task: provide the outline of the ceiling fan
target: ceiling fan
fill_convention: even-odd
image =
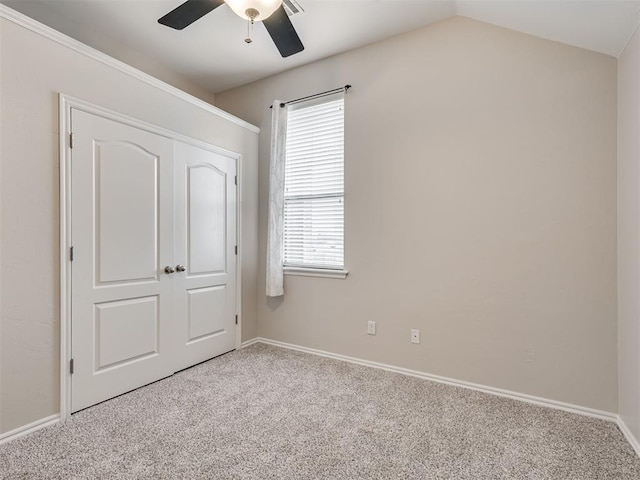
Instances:
[[[303,51],[304,47],[282,4],[283,0],[188,0],[158,20],[160,24],[179,30],[183,29],[226,2],[236,14],[252,24],[256,21],[261,21],[264,25],[283,58]],[[246,41],[250,42],[250,37]]]

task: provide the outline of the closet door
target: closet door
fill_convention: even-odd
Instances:
[[[175,369],[175,338],[173,318],[173,275],[165,272],[165,266],[173,266],[173,142],[169,139],[104,118],[73,109],[72,114],[73,147],[72,151],[72,230],[71,234],[74,258],[72,264],[72,356],[74,364],[72,379],[72,411],[76,411],[172,374]]]
[[[185,368],[234,349],[236,334],[236,187],[235,183],[236,160],[196,146],[175,142],[174,154],[175,202],[175,243],[176,273],[173,279],[175,291],[175,317],[179,330],[177,337],[177,369]]]

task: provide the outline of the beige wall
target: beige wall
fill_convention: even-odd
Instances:
[[[57,11],[46,4],[20,0],[0,0],[0,2],[36,20],[44,23],[56,30],[65,31],[67,35],[115,58],[209,103],[214,103],[215,99],[214,94],[161,64],[154,58],[146,54],[137,51],[135,46],[124,44],[102,32],[102,26],[88,22],[82,23],[70,22],[68,18],[62,17]]]
[[[0,348],[0,434],[56,413],[59,409],[59,212],[58,151],[58,91],[242,154],[243,158],[243,242],[241,246],[243,255],[243,338],[255,337],[256,310],[257,218],[257,149],[258,135],[176,97],[76,52],[4,19],[0,19],[0,98],[2,106],[0,113],[1,154],[0,205],[1,231],[0,242],[0,279],[2,286],[0,297],[0,325],[2,334]]]
[[[640,35],[637,30],[619,60],[618,69],[618,301],[619,326],[619,415],[640,444]]]
[[[217,105],[261,127],[259,172],[260,230],[258,308],[258,335],[273,339],[613,412],[617,411],[616,240],[616,59],[459,17],[216,95]],[[346,98],[346,266],[351,272],[346,280],[286,276],[284,300],[267,301],[264,292],[270,105],[274,98],[287,100],[347,84],[354,86]],[[420,328],[423,341],[418,346],[409,342],[409,329]],[[366,336],[366,320],[377,320],[378,335]],[[525,361],[529,350],[534,349],[534,362]]]

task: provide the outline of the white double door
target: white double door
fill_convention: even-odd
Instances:
[[[234,349],[236,336],[236,159],[72,108],[73,147],[71,151],[71,240],[73,247],[71,299],[73,373],[71,377],[71,408],[74,412],[172,374],[179,370]]]

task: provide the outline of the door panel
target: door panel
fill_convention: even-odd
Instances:
[[[158,270],[158,210],[159,204],[158,179],[159,157],[132,143],[115,141],[108,142],[98,141],[94,143],[96,213],[95,214],[97,263],[97,284],[142,280],[157,280]]]
[[[72,379],[72,412],[81,409],[172,374],[174,370],[171,360],[174,355],[171,339],[175,337],[172,318],[173,288],[170,277],[162,272],[163,265],[173,265],[173,146],[171,140],[97,116],[72,109],[72,126],[74,133],[74,147],[72,151],[72,242],[75,250],[72,269],[72,354],[75,369]]]
[[[196,341],[201,340],[207,337],[225,332],[225,314],[227,309],[226,300],[227,294],[225,285],[195,289],[187,291],[188,299],[188,333],[187,344]]]
[[[227,202],[227,198],[225,173],[207,163],[187,165],[187,207],[188,263],[188,274],[221,273],[226,270],[226,230],[227,226],[225,221]]]
[[[175,218],[176,224],[175,259],[187,269],[174,277],[176,318],[180,326],[178,358],[183,368],[235,349],[236,231],[236,194],[235,181],[236,167],[235,160],[199,147],[176,142],[174,152],[175,162]]]
[[[152,296],[137,299],[107,302],[95,305],[94,326],[96,362],[96,372],[100,372],[108,368],[148,356],[158,355],[159,309],[159,296]]]

